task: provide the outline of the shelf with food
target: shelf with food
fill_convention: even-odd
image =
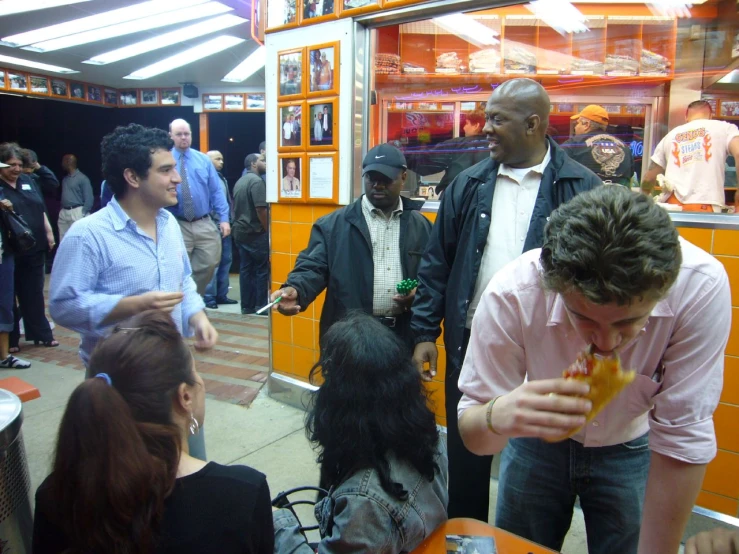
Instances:
[[[376,85],[401,84],[427,84],[435,86],[439,83],[448,82],[456,85],[463,84],[473,84],[488,83],[494,81],[501,81],[513,78],[528,76],[524,74],[507,74],[475,72],[426,73],[422,72],[416,73],[385,74],[377,72],[374,77]],[[616,83],[643,84],[661,84],[672,79],[672,75],[644,75],[622,76],[608,76],[588,74],[559,74],[555,75],[538,73],[535,78],[545,86],[575,84],[581,83],[600,84]]]

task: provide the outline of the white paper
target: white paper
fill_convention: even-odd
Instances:
[[[332,157],[316,157],[309,160],[310,182],[310,198],[315,199],[333,199],[333,181],[334,169],[333,167],[334,161]]]

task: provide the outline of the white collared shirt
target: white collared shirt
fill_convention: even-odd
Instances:
[[[547,151],[541,163],[530,168],[511,168],[503,163],[499,166],[492,205],[490,227],[475,287],[474,295],[467,314],[466,327],[470,330],[475,311],[485,288],[496,272],[522,254],[525,241],[543,173],[551,158],[550,148],[547,144]]]
[[[393,296],[397,294],[396,287],[403,279],[403,275],[400,248],[400,217],[403,212],[402,200],[398,199],[398,205],[389,218],[380,210],[374,207],[365,195],[362,199],[362,211],[369,229],[372,244],[374,272],[373,301],[373,315],[380,316],[390,316],[400,313],[399,305],[393,301]]]

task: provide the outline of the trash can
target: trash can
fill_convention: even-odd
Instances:
[[[21,433],[22,421],[22,403],[16,395],[0,388],[0,553],[9,552],[16,554],[30,554],[33,523],[30,499],[30,480],[26,455]]]

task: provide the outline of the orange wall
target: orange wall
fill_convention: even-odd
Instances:
[[[719,451],[715,460],[710,462],[697,505],[736,517],[739,516],[739,405],[739,231],[680,228],[680,235],[713,255],[726,266],[732,289],[733,322],[725,358],[724,386],[720,404],[714,416]],[[272,313],[272,370],[305,381],[311,368],[318,358],[318,325],[325,295],[321,295],[305,312],[293,317],[286,317]],[[273,204],[271,214],[272,260],[273,290],[278,289],[294,265],[298,253],[307,246],[312,222],[336,208],[320,206]],[[436,378],[427,385],[431,392],[438,423],[446,425],[444,407],[444,382],[446,361],[444,345],[439,337],[439,364]],[[425,214],[434,222],[436,213]]]

